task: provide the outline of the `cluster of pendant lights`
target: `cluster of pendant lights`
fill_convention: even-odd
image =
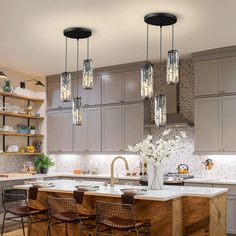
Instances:
[[[73,27],[75,28],[69,28],[65,29],[63,33],[66,38],[65,62],[65,72],[62,73],[60,77],[61,81],[61,89],[60,87],[61,95],[61,101],[64,102],[70,102],[72,99],[72,79],[71,74],[68,70],[67,65],[67,39],[69,38],[78,40],[77,41],[77,54],[76,52],[77,58],[76,63],[77,67],[76,74],[77,86],[77,90],[78,91],[74,90],[74,95],[72,103],[72,112],[73,124],[78,126],[82,125],[82,106],[81,97],[79,97],[78,89],[79,73],[79,39],[87,39],[87,59],[83,61],[83,66],[82,83],[83,89],[92,89],[93,87],[93,63],[92,59],[89,58],[89,38],[92,34],[92,33],[89,29],[85,28]]]
[[[141,71],[141,96],[143,99],[148,98],[153,98],[153,65],[148,62],[148,53],[149,25],[154,25],[160,27],[160,79],[162,79],[161,76],[162,69],[161,65],[162,59],[162,27],[172,25],[172,49],[168,53],[167,62],[166,69],[167,67],[166,76],[166,80],[167,84],[177,84],[179,81],[179,56],[178,52],[174,47],[174,25],[177,21],[177,17],[175,15],[166,13],[152,13],[145,16],[144,19],[147,25],[147,45],[146,64],[142,66]],[[154,97],[155,120],[155,124],[159,127],[165,127],[167,120],[167,108],[166,110],[167,101],[166,96],[163,94]]]

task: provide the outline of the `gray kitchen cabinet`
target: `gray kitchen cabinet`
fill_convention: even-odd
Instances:
[[[47,112],[47,151],[48,153],[53,152],[59,152],[61,143],[60,137],[61,133],[61,112],[59,111],[49,111],[51,112]]]
[[[72,115],[72,111],[70,110],[64,110],[62,111],[61,112],[61,122],[60,137],[61,141],[60,150],[62,152],[72,152],[73,150],[73,126]]]
[[[209,60],[205,61],[195,62],[195,96],[205,95],[218,94],[219,94],[222,88],[221,82],[222,80],[222,63],[221,59],[216,59],[218,60]]]
[[[236,141],[235,139],[236,127],[235,123],[236,119],[236,95],[232,96],[226,96],[222,98],[223,100],[223,126],[222,130],[223,136],[223,151],[230,152],[236,151]]]
[[[122,91],[123,83],[123,74],[121,73],[116,73],[112,74],[102,75],[102,104],[116,103],[120,103],[123,99],[123,89]]]
[[[142,100],[141,95],[141,71],[139,70],[135,70],[133,71],[125,72],[124,75],[124,100],[125,102],[140,101]]]
[[[92,108],[87,108],[83,110],[82,119],[82,126],[74,126],[74,151],[77,152],[100,152],[101,150],[101,108],[99,107],[96,107]]]
[[[72,106],[72,102],[61,102],[60,93],[60,80],[59,75],[57,78],[49,79],[47,83],[47,109],[64,108],[70,107]]]
[[[117,105],[115,106],[111,106],[103,107],[102,110],[102,151],[122,151],[123,146],[122,141],[122,134],[123,136],[122,127],[122,109],[121,105]]]
[[[87,124],[86,109],[83,109],[82,114],[82,125],[80,126],[74,126],[74,152],[85,152],[87,149]]]
[[[207,98],[203,98],[195,99],[195,110],[194,114],[195,130],[195,152],[215,152],[222,151],[222,132],[221,134],[222,126],[222,99],[219,97],[211,97]]]
[[[124,131],[123,130],[124,136],[124,150],[127,150],[128,145],[133,145],[142,141],[144,134],[144,108],[143,103],[138,103],[140,104],[134,104],[124,105],[123,108],[123,119],[124,119],[123,123],[123,127]]]
[[[221,92],[228,93],[236,92],[236,57],[230,57],[228,58],[224,58],[223,61],[223,91]]]
[[[73,150],[73,129],[72,118],[72,114],[71,110],[64,110],[60,111],[53,111],[47,112],[47,151],[48,153],[61,152],[72,152]]]
[[[102,122],[101,107],[96,107],[94,108],[88,108],[87,111],[87,149],[92,152],[101,152],[102,144]]]
[[[102,98],[102,77],[100,76],[94,76],[93,87],[92,89],[87,90],[88,94],[88,105],[99,105],[103,102],[101,100]]]

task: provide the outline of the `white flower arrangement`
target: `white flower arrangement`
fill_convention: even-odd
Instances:
[[[164,131],[161,138],[153,144],[153,137],[149,134],[146,139],[145,139],[141,142],[132,146],[128,145],[128,151],[133,152],[138,152],[141,156],[141,157],[145,158],[147,162],[152,162],[157,165],[162,162],[162,160],[170,156],[170,155],[174,150],[176,147],[176,142],[180,140],[180,136],[175,136],[174,139],[167,138],[166,136],[169,135],[169,134],[171,130],[170,129]],[[186,138],[186,134],[183,131],[179,134],[183,137],[181,138]]]

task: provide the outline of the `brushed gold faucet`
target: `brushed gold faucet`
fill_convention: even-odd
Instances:
[[[114,175],[114,165],[116,160],[118,159],[122,159],[125,163],[126,171],[129,171],[129,168],[127,160],[122,156],[118,156],[114,158],[111,164],[111,175],[110,182],[110,186],[113,187],[115,183],[118,183],[118,178],[115,178]]]

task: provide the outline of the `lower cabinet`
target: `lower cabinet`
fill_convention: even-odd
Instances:
[[[184,186],[201,187],[209,187],[224,188],[228,188],[227,199],[227,233],[231,234],[236,235],[236,223],[235,225],[236,219],[236,186],[234,185],[215,184],[208,184],[190,183],[184,183]]]

